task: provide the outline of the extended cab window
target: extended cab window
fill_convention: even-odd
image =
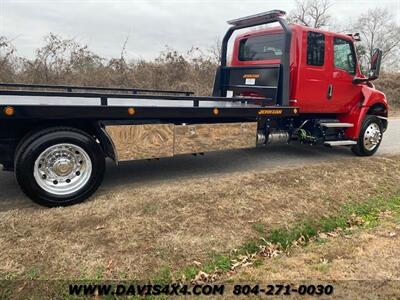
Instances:
[[[239,55],[239,61],[256,61],[263,60],[280,59],[282,55],[283,51],[282,51],[284,44],[284,34],[269,34],[271,35],[256,36],[247,38],[240,41]]]
[[[307,35],[307,63],[308,65],[319,66],[323,66],[324,64],[325,42],[325,35],[321,33],[313,32],[308,32]]]
[[[354,49],[351,42],[340,38],[334,38],[334,63],[335,67],[342,69],[348,72],[353,75],[355,74],[356,62],[355,54]]]

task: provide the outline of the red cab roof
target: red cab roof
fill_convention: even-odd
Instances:
[[[292,31],[293,32],[297,32],[297,33],[310,31],[323,33],[323,34],[339,36],[341,38],[346,39],[352,41],[352,37],[346,34],[342,33],[338,33],[326,30],[315,28],[305,26],[297,24],[291,24],[290,27]],[[271,34],[282,33],[283,29],[282,28],[278,26],[273,26],[275,27],[268,27],[256,30],[248,31],[237,35],[236,40],[242,39],[249,36],[256,36],[260,35]]]

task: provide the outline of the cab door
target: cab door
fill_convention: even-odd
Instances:
[[[353,79],[356,74],[357,61],[354,46],[352,41],[338,36],[333,36],[331,41],[333,45],[332,66],[333,66],[332,75],[328,89],[328,97],[331,104],[330,106],[333,110],[334,113],[344,113],[349,112],[359,99],[361,92],[361,86],[353,83]]]
[[[328,90],[331,83],[332,75],[332,66],[331,62],[332,50],[330,41],[331,37],[330,33],[312,30],[308,31],[303,31],[301,51],[302,52],[299,70],[299,75],[296,88],[296,98],[299,103],[301,113],[327,113],[331,112],[333,108],[332,103],[328,97]]]

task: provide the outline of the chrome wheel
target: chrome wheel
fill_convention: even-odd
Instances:
[[[38,185],[47,192],[56,195],[68,195],[78,191],[88,183],[92,173],[92,163],[88,154],[79,146],[72,144],[58,144],[48,148],[41,153],[36,160],[34,166],[34,177]]]
[[[381,140],[382,136],[382,133],[379,125],[375,123],[371,123],[367,128],[364,133],[363,142],[363,144],[366,150],[371,151],[375,149],[379,144]]]

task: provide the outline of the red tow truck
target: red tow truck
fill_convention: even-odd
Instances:
[[[116,164],[120,161],[158,158],[225,150],[247,148],[277,143],[297,142],[330,146],[349,146],[357,156],[371,156],[377,151],[388,124],[388,105],[384,94],[376,90],[371,82],[379,76],[382,53],[378,48],[374,53],[368,77],[362,75],[355,51],[354,36],[295,25],[286,23],[284,11],[275,10],[230,21],[230,27],[223,38],[221,63],[216,72],[213,95],[209,97],[194,96],[191,92],[96,87],[0,83],[0,162],[5,170],[14,171],[20,187],[33,201],[49,207],[72,205],[83,201],[93,194],[101,184],[105,170],[105,158],[111,158]],[[229,62],[227,52],[233,33],[244,28],[258,28],[262,25],[266,26],[236,36]]]

